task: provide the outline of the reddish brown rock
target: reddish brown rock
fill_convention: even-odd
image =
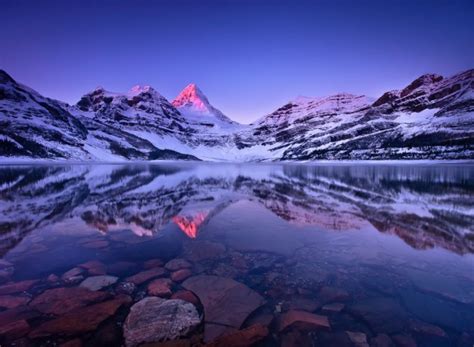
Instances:
[[[204,260],[213,259],[218,257],[225,252],[225,246],[219,243],[209,241],[191,240],[185,244],[184,248],[183,257],[190,260],[194,262],[199,262]]]
[[[71,287],[69,288],[56,288],[48,290],[44,292],[32,300],[29,305],[33,308],[41,312],[46,313],[60,315],[92,303],[102,301],[108,298],[110,294],[103,292],[95,291],[91,291],[85,288],[77,287]]]
[[[101,262],[97,260],[92,260],[85,263],[79,265],[79,267],[86,269],[90,275],[104,275],[107,273],[107,269],[105,265]]]
[[[305,311],[291,310],[281,315],[279,323],[279,331],[281,332],[291,327],[302,331],[325,330],[330,330],[331,328],[330,324],[327,317],[310,313]]]
[[[250,346],[265,338],[269,334],[268,328],[262,325],[256,324],[242,330],[237,331],[233,333],[223,335],[218,338],[205,346],[209,347],[243,347]]]
[[[231,279],[221,277],[202,275],[189,278],[183,283],[183,287],[195,293],[199,298],[204,308],[206,322],[211,323],[224,325],[238,329],[240,328],[243,322],[249,315],[252,312],[264,303],[264,299],[257,293],[243,284]]]
[[[9,341],[20,338],[24,336],[29,332],[30,328],[29,324],[24,320],[19,320],[17,321],[11,322],[7,324],[1,325],[0,326],[0,337],[2,337],[6,340]]]
[[[204,339],[203,339],[205,343],[209,343],[215,340],[220,336],[222,336],[237,332],[239,330],[233,327],[222,325],[209,323],[205,323],[204,332]]]
[[[0,326],[6,325],[12,322],[20,320],[27,320],[38,317],[41,315],[38,311],[34,310],[28,306],[20,306],[15,308],[0,312]]]
[[[161,297],[167,297],[171,296],[172,292],[171,289],[172,285],[172,281],[170,279],[166,278],[162,278],[154,280],[148,284],[147,290],[149,295]]]
[[[166,263],[165,268],[170,271],[176,271],[181,269],[190,268],[192,267],[192,264],[187,261],[187,260],[179,258],[175,258]]]
[[[142,266],[146,269],[151,269],[157,267],[163,267],[164,263],[161,259],[151,259],[144,262],[144,266]]]
[[[171,278],[173,281],[178,283],[183,281],[188,278],[192,275],[192,272],[188,269],[182,269],[177,271],[176,271],[171,274]]]
[[[24,280],[26,281],[14,282],[5,284],[0,286],[0,295],[10,294],[17,293],[29,290],[32,286],[38,282],[38,280]]]
[[[273,314],[267,313],[261,313],[257,314],[252,314],[252,317],[248,318],[245,324],[248,326],[259,324],[264,326],[269,327],[273,321],[274,317]]]
[[[140,272],[132,276],[126,278],[125,281],[128,282],[135,283],[133,284],[139,285],[151,279],[158,277],[164,276],[167,272],[162,268],[154,268],[152,269]]]
[[[172,295],[171,298],[172,299],[180,299],[191,303],[196,306],[199,304],[199,300],[191,291],[185,290],[180,290]]]
[[[89,306],[80,308],[71,312],[67,313],[59,318],[48,321],[35,328],[29,335],[32,338],[47,336],[58,334],[65,335],[71,335],[82,334],[97,329],[99,324],[114,314],[121,305],[131,302],[131,298],[127,296],[119,296],[114,299]]]
[[[0,308],[5,308],[9,309],[18,307],[26,304],[31,300],[29,297],[25,296],[18,296],[6,295],[4,296],[0,296]]]

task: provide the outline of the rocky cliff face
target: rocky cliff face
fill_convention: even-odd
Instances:
[[[354,159],[474,159],[474,70],[469,70],[449,78],[431,74],[421,76],[401,90],[388,91],[376,100],[366,96],[343,93],[321,98],[299,97],[249,125],[241,125],[231,120],[211,104],[202,91],[194,83],[187,86],[172,103],[149,86],[136,86],[126,93],[115,93],[99,88],[83,96],[76,105],[71,106],[42,96],[32,90],[17,83],[3,71],[0,76],[0,138],[1,144],[0,157],[44,158],[86,160],[112,160],[189,159],[198,158],[206,160],[231,161]]]

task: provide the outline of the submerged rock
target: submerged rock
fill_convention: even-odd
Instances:
[[[179,258],[175,258],[166,263],[165,268],[170,271],[176,271],[181,269],[190,268],[192,267],[192,264],[187,261],[187,260]]]
[[[0,295],[17,293],[21,292],[26,291],[32,287],[32,286],[38,282],[38,280],[26,280],[24,281],[9,283],[0,286]]]
[[[127,347],[133,347],[144,343],[159,342],[177,339],[185,336],[195,330],[202,320],[193,304],[184,301],[175,299],[167,300],[156,297],[147,297],[132,306],[124,324],[124,332],[125,342]]]
[[[279,331],[282,332],[289,328],[296,328],[303,331],[324,330],[331,330],[331,327],[327,317],[310,313],[305,311],[291,310],[281,315],[278,328]]]
[[[60,315],[95,302],[103,301],[110,296],[108,293],[102,292],[92,291],[88,289],[80,287],[73,287],[69,288],[56,288],[47,290],[32,300],[29,305],[33,308],[44,313]]]
[[[183,269],[176,271],[171,274],[171,279],[175,282],[181,282],[188,278],[192,275],[192,272],[188,269]]]
[[[205,346],[207,347],[245,347],[250,346],[265,338],[269,334],[268,328],[260,324],[256,324],[244,329],[231,333],[223,335],[210,343]]]
[[[27,296],[23,296],[3,295],[5,296],[0,296],[0,308],[4,308],[9,309],[24,305],[28,303],[31,299],[31,298]]]
[[[367,341],[367,335],[361,332],[346,331],[346,333],[351,341],[354,345],[356,347],[369,347],[369,345]]]
[[[166,274],[166,271],[162,268],[154,268],[152,269],[140,272],[134,275],[127,278],[126,279],[127,282],[131,282],[135,284],[135,285],[139,285],[151,279],[158,277],[160,277]]]
[[[218,324],[239,329],[244,321],[252,312],[263,304],[264,300],[259,294],[243,284],[231,279],[222,277],[204,275],[200,275],[189,278],[183,283],[183,287],[195,293],[199,298],[204,308],[206,322],[211,323]]]
[[[172,292],[171,289],[172,285],[172,281],[170,279],[166,278],[163,278],[154,280],[148,285],[147,290],[149,295],[161,297],[167,297],[171,296]]]
[[[86,269],[90,275],[104,275],[107,273],[107,269],[105,265],[101,262],[97,260],[92,260],[85,263],[79,265],[79,267]]]
[[[118,278],[118,277],[113,276],[102,275],[98,276],[94,276],[86,278],[85,280],[81,282],[80,287],[83,287],[88,289],[92,291],[97,291],[101,289],[109,286],[117,282]]]

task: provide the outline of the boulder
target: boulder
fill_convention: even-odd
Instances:
[[[195,330],[202,320],[193,304],[184,301],[175,299],[167,300],[156,297],[147,297],[132,306],[124,324],[124,331],[125,343],[127,347],[133,347],[145,343],[160,342],[170,340],[174,340],[187,335]]]

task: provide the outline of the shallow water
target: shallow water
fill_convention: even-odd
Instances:
[[[71,340],[86,345],[120,345],[123,341],[123,323],[132,304],[150,295],[149,284],[157,278],[175,277],[175,281],[166,282],[171,292],[159,295],[169,298],[172,293],[194,288],[189,280],[196,277],[208,293],[192,290],[199,297],[195,304],[203,321],[182,337],[186,345],[212,341],[223,333],[245,342],[235,331],[259,324],[261,334],[254,340],[260,346],[295,345],[382,345],[415,343],[421,346],[473,345],[474,334],[474,166],[469,164],[339,165],[168,163],[164,164],[96,165],[28,165],[0,167],[0,311],[0,335],[4,344],[21,343],[37,345],[60,343]],[[110,296],[81,301],[69,307],[70,293],[48,299],[67,309],[61,310],[37,304],[44,293],[55,288],[75,288],[87,278],[105,274],[114,276],[116,282],[99,289]],[[69,323],[77,312],[86,320],[87,309],[118,296],[127,300],[89,325],[80,329]],[[135,274],[156,268],[165,269],[127,291],[120,289]],[[185,258],[192,266],[177,279],[170,267],[163,264],[175,258]],[[214,297],[234,283],[227,278],[246,285],[219,301]],[[310,323],[302,312],[310,312],[330,325]],[[212,280],[223,278],[223,287],[213,293]],[[257,304],[242,300],[250,293],[260,296]],[[297,322],[285,326],[289,313],[297,316]]]

